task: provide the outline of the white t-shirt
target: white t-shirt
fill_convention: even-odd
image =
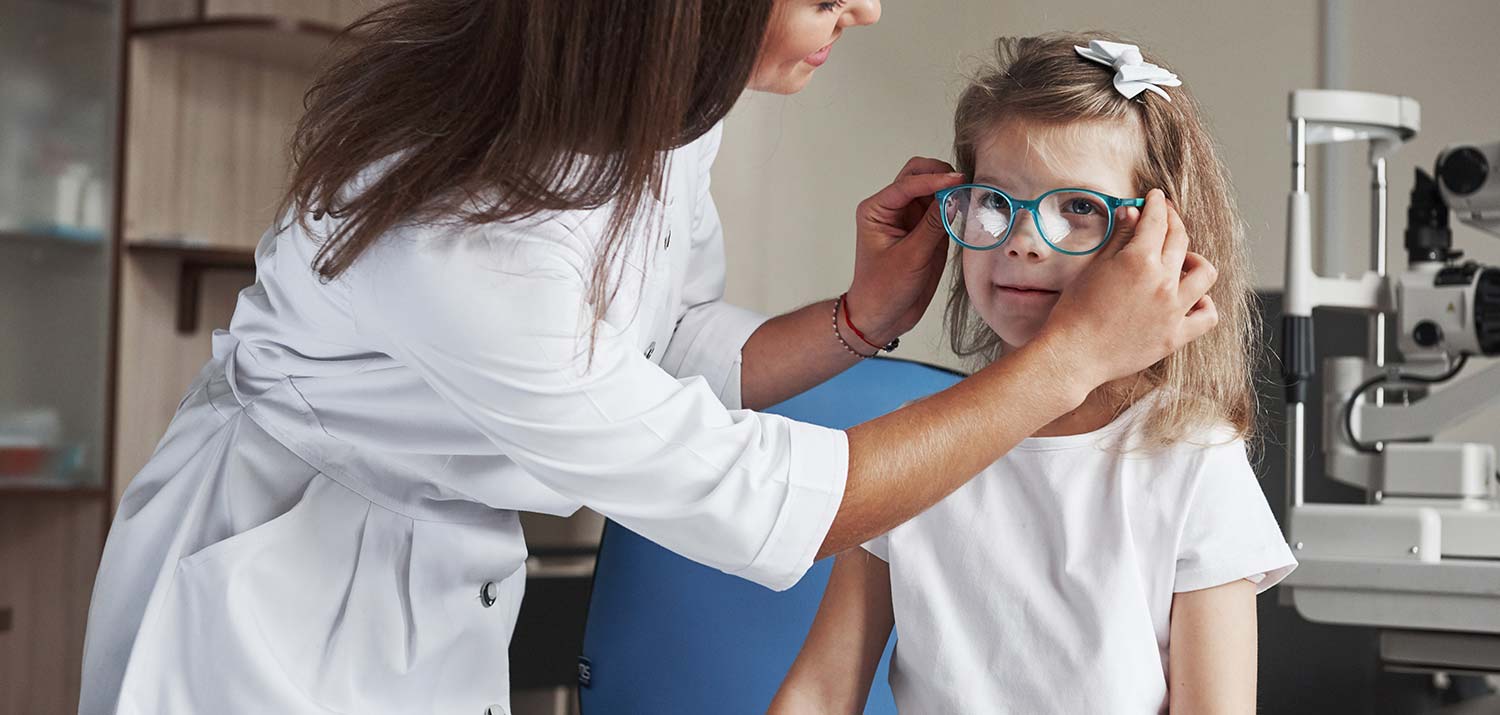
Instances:
[[[1122,452],[1117,445],[1138,433],[1147,400],[1142,400],[1106,427],[1088,434],[1027,439],[951,496],[864,547],[888,563],[898,640],[889,680],[902,713],[1159,713],[1166,709],[1170,613],[1173,595],[1249,578],[1263,591],[1283,579],[1296,565],[1253,473],[1242,441],[1223,428],[1156,452]]]

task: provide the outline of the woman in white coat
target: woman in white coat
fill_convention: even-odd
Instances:
[[[508,708],[507,649],[525,582],[520,510],[567,514],[585,505],[688,557],[776,589],[792,586],[815,559],[860,544],[935,503],[1035,429],[1073,408],[1099,383],[1142,369],[1213,326],[1212,268],[1186,250],[1187,237],[1158,192],[1081,287],[1060,297],[1045,335],[950,390],[844,433],[756,412],[814,385],[893,342],[925,312],[945,264],[946,242],[927,197],[960,179],[939,160],[913,159],[892,184],[857,207],[855,279],[846,295],[770,319],[722,303],[725,253],[707,182],[722,119],[743,89],[796,92],[845,29],[877,20],[879,0],[400,0],[356,25],[364,40],[319,78],[294,141],[295,169],[284,212],[257,248],[257,284],[241,293],[234,316],[151,460],[123,494],[98,575],[87,628],[82,713],[502,713]]]

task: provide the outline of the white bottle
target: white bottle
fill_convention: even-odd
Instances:
[[[78,228],[82,222],[82,209],[84,188],[89,179],[91,173],[88,165],[81,162],[75,162],[67,165],[57,178],[55,186],[53,224],[60,228]]]
[[[80,217],[79,227],[89,234],[90,238],[102,240],[107,230],[107,213],[108,199],[105,189],[105,183],[102,177],[95,175],[91,175],[84,185],[81,198]]]

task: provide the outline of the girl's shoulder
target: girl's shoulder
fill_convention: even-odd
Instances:
[[[1171,409],[1165,403],[1173,397],[1163,389],[1158,388],[1140,398],[1122,413],[1111,426],[1115,428],[1110,434],[1101,437],[1100,444],[1122,453],[1177,462],[1196,463],[1206,461],[1247,461],[1247,436],[1225,418],[1204,416],[1187,424],[1179,424],[1166,431],[1174,435],[1167,439],[1162,438],[1162,415]]]
[[[1120,449],[1126,461],[1140,460],[1152,464],[1151,474],[1160,477],[1172,476],[1190,482],[1204,476],[1229,472],[1253,475],[1250,447],[1245,437],[1227,422],[1215,422],[1197,426],[1187,430],[1180,436],[1166,444],[1150,445],[1144,443],[1144,432],[1139,424],[1122,432]]]

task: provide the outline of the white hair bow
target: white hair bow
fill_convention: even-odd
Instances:
[[[1114,87],[1128,99],[1133,99],[1144,90],[1149,90],[1170,102],[1171,98],[1162,87],[1176,87],[1182,84],[1177,75],[1161,67],[1144,61],[1137,45],[1098,40],[1093,40],[1088,47],[1074,46],[1079,55],[1089,60],[1116,69],[1113,81]]]

